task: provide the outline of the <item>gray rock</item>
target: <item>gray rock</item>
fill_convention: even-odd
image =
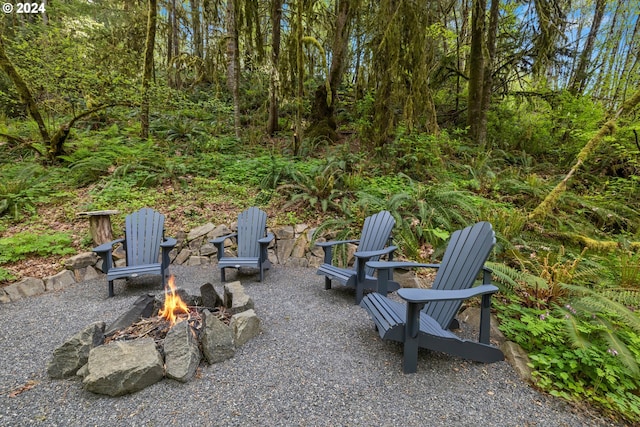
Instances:
[[[220,225],[207,234],[207,239],[215,239],[232,233],[232,230],[225,225]]]
[[[254,308],[254,301],[246,294],[245,290],[240,281],[234,281],[236,282],[231,282],[224,285],[224,306],[233,314],[239,313]]]
[[[137,340],[125,341],[115,341],[92,349],[89,354],[88,365],[88,374],[83,380],[83,384],[86,390],[94,393],[112,396],[120,396],[138,391],[161,380],[164,376],[163,361],[152,338],[142,338]]]
[[[291,253],[291,257],[298,258],[304,258],[309,246],[309,242],[304,234],[296,239],[294,246]]]
[[[207,223],[203,225],[193,229],[187,234],[186,239],[189,242],[201,237],[202,237],[210,233],[215,229],[215,225],[211,223]]]
[[[74,270],[86,267],[95,265],[99,257],[93,252],[84,252],[71,257],[64,262],[65,269]]]
[[[73,336],[60,346],[54,350],[52,358],[47,365],[47,373],[52,378],[66,378],[75,375],[80,368],[87,363],[89,355],[91,349],[99,345],[103,342],[104,336],[105,322],[97,322],[90,325],[80,332]]]
[[[77,282],[81,282],[98,278],[101,274],[92,266],[89,266],[74,270],[75,277]]]
[[[506,359],[512,366],[521,379],[530,383],[533,383],[532,374],[532,368],[529,367],[530,360],[527,353],[516,343],[509,341],[505,341],[501,347]]]
[[[204,243],[200,248],[200,256],[208,257],[213,255],[217,253],[217,249],[213,244],[209,243]]]
[[[273,231],[277,239],[281,240],[285,240],[292,239],[295,237],[295,231],[293,226],[285,226],[277,228]]]
[[[5,288],[6,292],[8,293],[12,300],[16,300],[21,298],[33,296],[41,294],[45,292],[45,285],[42,279],[30,277],[27,277],[16,283]]]
[[[282,239],[278,241],[276,251],[277,259],[280,264],[286,264],[286,262],[290,257],[292,252],[295,245],[295,239]]]
[[[46,277],[43,279],[45,284],[45,290],[48,291],[60,290],[72,284],[76,283],[75,276],[73,272],[69,270],[64,270],[52,276]]]
[[[186,382],[194,376],[202,357],[198,345],[198,341],[194,331],[186,320],[174,325],[168,332],[164,341],[165,365],[165,374],[167,378],[171,378],[181,382]]]
[[[0,303],[7,303],[11,302],[11,298],[3,288],[0,288]]]
[[[179,252],[174,261],[177,264],[181,265],[185,263],[189,258],[192,254],[191,250],[185,248]]]
[[[188,260],[186,265],[191,266],[204,266],[209,265],[209,258],[204,256],[191,256]]]
[[[143,318],[148,318],[154,313],[154,302],[155,298],[153,294],[148,294],[139,297],[133,304],[133,306],[126,312],[121,315],[112,323],[108,327],[105,332],[105,335],[109,335],[116,331],[126,328]]]
[[[200,287],[200,291],[202,299],[202,307],[213,308],[218,307],[223,305],[223,300],[217,292],[214,287],[211,283],[206,283]]]
[[[204,356],[206,360],[209,364],[217,363],[228,359],[234,356],[235,352],[233,329],[224,323],[208,310],[203,310],[203,322],[201,342]]]
[[[260,331],[260,321],[253,309],[250,309],[232,316],[230,323],[230,327],[233,329],[235,338],[234,342],[236,347],[242,346],[252,338],[258,335]]]

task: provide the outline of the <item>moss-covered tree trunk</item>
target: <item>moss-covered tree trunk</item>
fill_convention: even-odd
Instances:
[[[280,81],[278,64],[279,65],[281,33],[282,0],[271,0],[272,37],[271,69],[270,74],[269,99],[269,112],[267,124],[267,134],[272,135],[279,130],[278,119],[278,109]]]
[[[228,87],[231,92],[233,97],[234,117],[234,127],[236,137],[240,138],[240,129],[241,125],[240,114],[240,98],[239,89],[240,69],[239,52],[237,16],[238,12],[238,7],[237,0],[228,0],[227,5],[227,14],[226,18],[227,34],[227,81]]]
[[[15,68],[6,54],[3,37],[0,34],[0,67],[6,74],[15,86],[21,99],[25,104],[30,115],[36,123],[43,141],[46,146],[50,146],[51,139],[46,127],[42,116],[28,86],[17,70]]]
[[[150,82],[153,76],[154,53],[157,13],[157,0],[148,0],[147,35],[146,34],[145,52],[142,85],[142,101],[140,118],[141,124],[141,138],[147,138],[149,130],[149,112],[150,96],[149,92]]]
[[[483,131],[482,125],[482,110],[485,64],[485,22],[486,0],[473,0],[471,26],[471,42],[469,60],[468,106],[467,124],[469,128],[469,137],[477,144],[482,145],[486,139],[486,126]]]
[[[351,26],[359,2],[352,0],[339,0],[337,6],[335,25],[332,46],[332,59],[328,77],[328,85],[322,84],[316,90],[312,106],[311,123],[306,132],[309,137],[315,136],[325,137],[335,141],[337,137],[336,129],[337,125],[335,117],[335,106],[338,88],[341,82],[344,71]]]

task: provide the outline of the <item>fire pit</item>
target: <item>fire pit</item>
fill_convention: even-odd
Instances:
[[[102,322],[93,323],[69,339],[54,351],[52,360],[48,363],[47,372],[51,378],[66,378],[76,375],[82,377],[85,389],[95,393],[116,396],[134,392],[160,381],[165,377],[184,382],[193,378],[203,359],[209,364],[220,362],[234,356],[235,348],[244,344],[259,332],[260,323],[253,309],[253,301],[246,294],[240,282],[225,283],[222,299],[210,283],[200,286],[200,296],[193,296],[175,287],[175,282],[172,276],[162,296],[146,295],[139,298],[130,310],[123,314],[108,327]]]

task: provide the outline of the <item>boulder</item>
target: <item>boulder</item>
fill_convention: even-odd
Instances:
[[[52,276],[46,277],[43,279],[45,284],[45,290],[48,291],[60,290],[72,284],[76,283],[75,275],[72,271],[68,270],[64,270]]]
[[[141,319],[150,317],[154,311],[154,302],[155,298],[153,294],[148,294],[139,297],[133,304],[133,306],[127,311],[121,315],[106,329],[105,334],[107,336],[117,331],[128,327]]]
[[[254,302],[246,293],[240,281],[234,281],[236,282],[231,282],[224,285],[224,306],[233,314],[239,313],[254,308]]]
[[[235,352],[234,339],[234,334],[232,328],[227,325],[208,310],[203,310],[203,323],[201,340],[203,353],[206,360],[209,364],[217,363],[228,359],[234,356]]]
[[[195,332],[186,320],[174,325],[167,334],[164,341],[165,365],[165,374],[167,378],[171,378],[181,382],[186,382],[194,376],[202,357],[199,349],[198,342]]]
[[[88,362],[90,350],[103,342],[104,336],[105,322],[95,322],[73,336],[60,346],[54,350],[52,358],[47,365],[47,373],[52,378],[66,378],[75,375],[78,370]]]
[[[86,267],[95,265],[99,257],[93,252],[84,252],[71,257],[64,262],[65,268],[69,270],[74,270]]]
[[[516,343],[509,341],[505,341],[501,347],[506,359],[512,366],[521,379],[530,383],[534,383],[532,376],[532,369],[529,365],[530,361],[528,355],[521,346]]]
[[[235,346],[238,347],[243,345],[251,339],[259,334],[260,330],[260,321],[253,309],[250,309],[232,316],[230,323],[230,327],[233,329]]]
[[[186,239],[189,242],[207,235],[210,233],[216,228],[214,224],[208,223],[201,226],[197,227],[193,229],[187,234]]]
[[[86,390],[94,393],[112,396],[120,396],[138,391],[161,380],[164,376],[163,361],[152,338],[142,338],[137,340],[125,341],[114,341],[108,344],[96,347],[90,350],[87,369],[88,373],[83,380],[83,384]]]
[[[200,292],[202,299],[202,306],[208,308],[212,309],[223,305],[223,300],[217,292],[214,287],[211,283],[206,283],[200,287]]]

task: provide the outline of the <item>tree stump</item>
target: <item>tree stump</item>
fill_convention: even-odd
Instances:
[[[105,210],[101,211],[81,212],[76,215],[83,217],[88,217],[90,225],[90,233],[94,243],[97,246],[113,240],[113,233],[110,218],[111,215],[118,214],[120,211],[112,210]]]

